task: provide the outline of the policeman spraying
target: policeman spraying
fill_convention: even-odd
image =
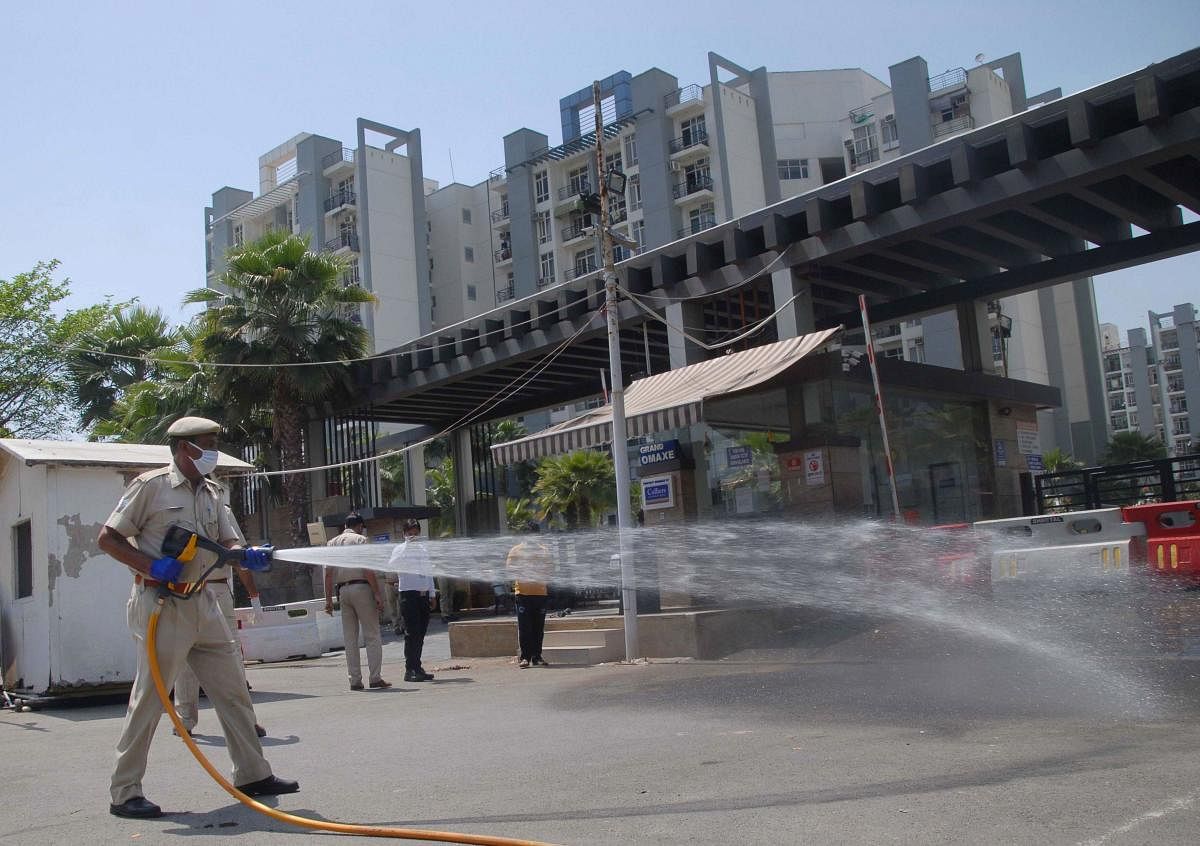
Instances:
[[[186,664],[190,667],[207,693],[221,723],[233,765],[233,783],[248,796],[281,795],[299,790],[298,782],[276,777],[263,755],[233,633],[226,622],[215,593],[198,585],[221,556],[202,545],[187,555],[163,553],[168,535],[184,532],[231,549],[239,548],[240,531],[229,509],[224,507],[225,490],[208,475],[217,468],[220,425],[210,419],[184,416],[167,429],[172,463],[134,478],[101,531],[98,542],[100,549],[134,572],[134,583],[127,606],[127,620],[138,647],[138,664],[111,781],[111,813],[122,818],[151,818],[162,816],[160,807],[145,797],[142,785],[151,740],[164,710],[154,688],[146,648],[147,627],[160,595],[170,592],[160,613],[157,632],[157,661],[168,689]],[[270,564],[270,550],[252,547],[241,551],[239,564],[249,570],[265,570]]]

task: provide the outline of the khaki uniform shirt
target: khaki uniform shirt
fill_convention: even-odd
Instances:
[[[353,580],[366,580],[366,570],[358,568],[331,567],[334,586]],[[327,542],[327,546],[340,546],[366,544],[368,540],[365,535],[347,529],[340,534]]]
[[[133,480],[105,524],[127,538],[133,538],[138,549],[153,558],[163,557],[162,543],[169,529],[176,524],[221,544],[238,541],[242,534],[226,504],[225,488],[206,476],[195,489],[173,462],[168,466],[144,473]],[[183,566],[180,581],[198,581],[204,573],[217,559],[216,553],[197,548],[195,556]]]
[[[515,578],[513,594],[528,596],[546,596],[548,592],[548,583],[554,571],[554,560],[548,548],[540,542],[526,541],[515,546],[507,556],[506,567]]]

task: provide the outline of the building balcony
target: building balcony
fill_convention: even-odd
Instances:
[[[681,239],[713,227],[717,224],[715,215],[703,215],[696,219],[691,221],[688,225],[677,231],[677,239]]]
[[[610,204],[609,218],[609,225],[614,226],[624,222],[628,219],[628,208],[624,205],[614,208]]]
[[[356,262],[353,267],[343,272],[340,279],[343,287],[349,287],[361,284],[360,268]]]
[[[568,281],[582,277],[595,272],[600,268],[594,259],[587,262],[578,263],[572,267],[567,268],[563,273],[564,281]]]
[[[938,123],[933,125],[933,136],[935,139],[945,137],[973,129],[974,125],[973,118],[969,115],[965,115],[960,117]]]
[[[355,150],[343,147],[339,150],[326,155],[322,158],[321,163],[323,173],[327,174],[339,169],[348,169],[352,168],[355,162]]]
[[[497,289],[496,292],[496,302],[500,303],[511,300],[515,298],[515,286],[511,284],[506,287]]]
[[[355,233],[344,233],[325,242],[324,246],[324,250],[328,252],[338,253],[344,250],[354,252],[359,252],[359,236]]]
[[[688,151],[703,152],[708,151],[708,137],[707,132],[694,132],[669,141],[668,148],[669,152],[672,157]]]
[[[690,196],[706,192],[711,195],[713,186],[713,182],[710,176],[690,176],[673,186],[673,198],[678,201]]]
[[[931,95],[940,94],[952,89],[967,86],[967,72],[965,68],[959,67],[944,72],[928,79],[929,91]]]
[[[695,108],[703,109],[705,105],[704,90],[702,86],[697,84],[692,84],[675,90],[664,97],[664,106],[668,114],[673,114]]]
[[[490,188],[498,190],[503,188],[506,184],[507,180],[506,168],[502,166],[489,173],[488,182]]]
[[[561,229],[561,237],[564,244],[592,235],[590,223],[585,224],[581,223],[567,226]]]
[[[494,251],[493,255],[495,264],[504,264],[512,261],[512,251],[510,247],[503,247]]]
[[[502,223],[510,218],[510,213],[509,206],[505,203],[501,208],[494,210],[490,213],[490,220],[493,225]]]
[[[326,215],[330,214],[335,212],[344,207],[354,207],[356,204],[356,192],[352,191],[339,191],[327,197],[324,201],[323,207]]]
[[[580,180],[569,185],[560,187],[557,192],[557,198],[558,202],[565,202],[573,200],[582,194],[590,193],[591,189],[589,180]]]
[[[556,281],[554,273],[547,276],[539,276],[537,280],[537,287],[540,289],[554,285]]]

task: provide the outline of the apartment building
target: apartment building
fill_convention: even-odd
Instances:
[[[308,133],[299,134],[260,157],[258,192],[228,187],[216,191],[205,211],[206,283],[215,286],[224,270],[226,252],[276,229],[307,235],[315,248],[346,257],[349,266],[342,281],[361,285],[376,295],[377,304],[361,307],[355,317],[369,330],[374,350],[388,349],[429,331],[431,307],[427,257],[425,193],[437,186],[423,179],[419,130],[402,130],[359,118],[355,146],[346,146],[342,141]]]
[[[1172,455],[1190,454],[1200,449],[1200,338],[1197,308],[1191,303],[1183,303],[1164,313],[1148,312],[1148,327],[1128,329],[1128,345],[1121,346],[1118,327],[1105,323],[1102,328],[1106,343],[1104,350],[1104,385],[1107,396],[1110,428],[1113,434],[1134,431],[1162,440]]]

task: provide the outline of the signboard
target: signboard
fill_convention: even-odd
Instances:
[[[1005,441],[999,439],[994,440],[995,462],[998,467],[1007,467],[1007,449]]]
[[[1037,423],[1018,421],[1016,425],[1016,438],[1019,453],[1023,455],[1042,455]]]
[[[663,476],[649,477],[641,479],[643,509],[649,510],[670,508],[674,506],[672,476]]]
[[[804,452],[804,461],[807,486],[816,486],[823,485],[825,480],[825,474],[823,456],[822,450],[813,450]]]
[[[644,467],[650,465],[676,460],[680,457],[678,440],[672,439],[659,442],[646,443],[639,447],[639,464]]]
[[[749,466],[752,462],[753,453],[751,448],[747,446],[731,446],[726,449],[727,464],[730,468]]]
[[[372,536],[372,543],[389,543],[391,539],[390,533],[383,533]]]
[[[1027,466],[1030,472],[1036,474],[1044,473],[1045,469],[1042,455],[1038,454],[1026,455],[1026,460]]]
[[[798,456],[790,456],[786,458],[785,465],[787,470],[798,472],[804,468],[804,461],[802,457]]]

